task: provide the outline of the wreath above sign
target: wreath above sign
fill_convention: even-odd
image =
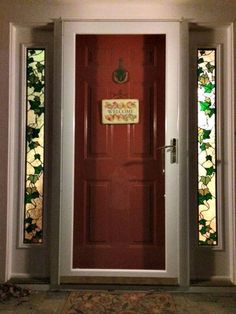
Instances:
[[[119,63],[118,67],[113,73],[112,77],[114,82],[118,84],[122,84],[127,82],[129,77],[129,74],[124,67],[123,63],[123,59],[121,58],[119,59]]]

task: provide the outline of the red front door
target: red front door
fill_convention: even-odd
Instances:
[[[75,167],[74,190],[74,225],[73,268],[127,269],[165,269],[165,210],[164,206],[165,182],[163,168],[164,162],[162,152],[156,148],[164,145],[165,141],[165,35],[76,35],[76,87],[75,132]],[[111,125],[102,125],[101,108],[102,99],[117,98],[138,99],[140,120],[138,124]],[[128,72],[128,78],[123,83],[117,82],[112,73],[118,68],[119,64]]]

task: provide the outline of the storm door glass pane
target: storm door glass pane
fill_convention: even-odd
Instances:
[[[198,132],[198,204],[199,226],[199,245],[204,246],[213,246],[217,245],[217,213],[216,190],[216,49],[198,49]]]
[[[25,165],[25,191],[24,214],[24,231],[23,242],[38,244],[43,243],[43,204],[44,170],[44,132],[45,88],[45,49],[39,49],[27,48],[26,51],[26,108],[26,132]]]

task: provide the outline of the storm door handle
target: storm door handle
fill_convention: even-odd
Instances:
[[[170,145],[167,145],[155,148],[158,150],[163,150],[168,149],[168,152],[169,150],[171,154],[170,157],[170,163],[172,164],[177,162],[177,140],[176,138],[172,138],[170,141]]]

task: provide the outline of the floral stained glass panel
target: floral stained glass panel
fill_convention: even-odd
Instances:
[[[45,49],[39,49],[27,48],[26,53],[26,132],[25,181],[25,193],[24,216],[24,233],[23,242],[25,243],[38,244],[43,243],[43,205],[44,167],[44,122],[45,100]]]
[[[217,239],[217,213],[216,190],[216,49],[198,49],[198,119],[198,203],[199,225],[199,245],[206,246],[214,246],[218,244]]]

